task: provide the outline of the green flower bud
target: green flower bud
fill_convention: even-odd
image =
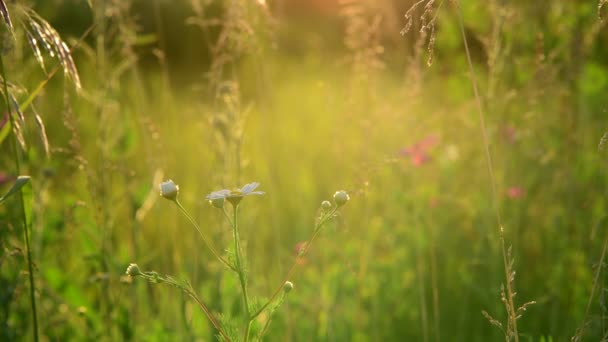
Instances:
[[[77,308],[77,312],[79,316],[86,316],[87,312],[87,308],[83,306],[81,306]]]
[[[338,207],[341,207],[349,201],[350,197],[346,191],[337,191],[333,196],[334,201]]]
[[[223,198],[216,198],[208,201],[214,207],[220,209],[222,209],[224,206],[225,199]]]
[[[160,195],[165,198],[171,200],[176,201],[179,190],[179,186],[176,184],[171,180],[168,180],[160,184]]]
[[[141,274],[141,272],[137,264],[131,263],[128,267],[126,271],[126,274],[132,277],[133,277],[137,276]]]
[[[330,202],[326,200],[321,203],[321,206],[324,211],[325,210],[329,210],[332,206]]]
[[[283,289],[285,293],[289,293],[294,287],[293,283],[289,281],[286,281],[284,284]]]

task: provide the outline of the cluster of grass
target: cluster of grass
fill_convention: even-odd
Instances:
[[[0,340],[234,340],[263,335],[269,341],[562,341],[596,341],[608,338],[605,261],[608,221],[605,142],[608,83],[606,7],[605,0],[513,1],[295,1],[193,1],[176,3],[99,0],[78,2],[57,0],[25,4],[0,0],[1,28],[0,201]],[[224,217],[206,196],[219,188],[231,188],[259,180],[266,195],[247,201],[236,222],[229,210]],[[180,185],[179,208],[160,201],[159,184],[170,178]],[[339,213],[322,203],[337,189],[346,189],[351,199]],[[287,279],[293,286],[287,297],[279,290]],[[314,228],[330,217],[321,234]]]

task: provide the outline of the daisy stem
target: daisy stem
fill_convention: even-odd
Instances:
[[[218,260],[232,270],[236,271],[235,267],[233,266],[225,259],[218,253],[211,243],[203,233],[199,226],[190,214],[186,210],[177,199],[174,201],[180,210],[189,220],[199,233],[203,240],[205,244]]]
[[[238,274],[242,291],[245,310],[245,320],[246,322],[245,333],[243,337],[243,341],[247,342],[248,341],[251,324],[251,320],[249,310],[249,301],[248,296],[246,279],[245,272],[243,266],[238,231],[238,205],[233,205],[233,218],[232,222],[234,242],[236,265],[237,270],[236,271]]]

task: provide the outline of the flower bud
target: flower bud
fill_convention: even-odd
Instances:
[[[141,274],[141,272],[137,264],[131,263],[128,267],[126,271],[126,274],[132,277],[133,277],[137,276]]]
[[[284,284],[283,289],[285,293],[289,293],[294,287],[293,283],[289,281],[286,281]]]
[[[176,184],[171,180],[168,180],[160,184],[160,195],[165,198],[171,200],[175,201],[177,197],[179,190],[179,186]]]
[[[324,211],[325,210],[329,210],[332,206],[330,202],[326,200],[321,203],[321,206]]]
[[[222,209],[224,206],[225,199],[223,198],[215,198],[210,200],[209,199],[209,203],[214,207],[220,209]]]
[[[337,191],[333,196],[334,201],[338,207],[340,207],[347,203],[348,202],[350,198],[347,192],[345,191]]]
[[[86,316],[87,312],[87,308],[83,306],[79,306],[77,309],[77,312],[79,316]]]

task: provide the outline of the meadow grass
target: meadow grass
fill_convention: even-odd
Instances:
[[[0,128],[0,340],[216,340],[323,341],[599,341],[608,337],[605,300],[606,208],[605,138],[607,75],[603,1],[502,2],[498,1],[337,1],[320,15],[290,12],[293,1],[193,1],[173,4],[99,0],[81,4],[33,2],[31,7],[2,0],[3,31],[2,62],[3,111]],[[242,207],[212,194],[223,187],[229,190],[255,180],[266,195],[243,199]],[[169,179],[180,185],[178,208],[160,197],[158,185]],[[350,199],[344,209],[325,202],[336,189],[344,189]],[[66,13],[85,26],[74,29],[58,20]]]

